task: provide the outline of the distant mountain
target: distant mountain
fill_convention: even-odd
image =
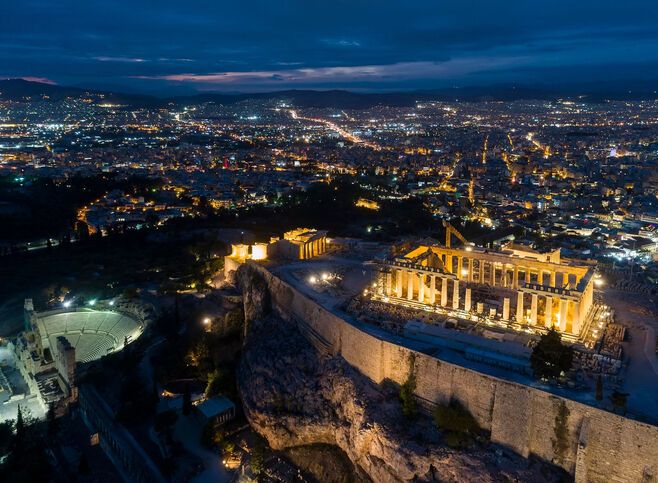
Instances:
[[[158,107],[168,105],[189,105],[210,102],[227,105],[249,100],[269,100],[286,102],[299,107],[346,109],[363,109],[380,105],[396,107],[414,106],[417,102],[436,101],[511,101],[525,99],[552,100],[563,98],[577,99],[587,102],[600,102],[606,100],[657,99],[656,89],[658,82],[643,81],[633,84],[630,88],[601,83],[544,87],[516,86],[512,85],[484,86],[381,93],[365,93],[342,90],[292,90],[262,93],[227,94],[223,93],[205,93],[185,96],[163,97],[113,92],[55,85],[16,79],[0,80],[0,100],[31,101],[42,99],[55,101],[67,98],[88,98],[95,102],[109,102],[144,107]]]
[[[27,81],[22,79],[7,79],[5,80],[0,80],[0,100],[26,101],[24,102],[42,100],[58,101],[68,98],[90,98],[97,102],[110,102],[123,104],[156,105],[163,103],[162,99],[150,96],[135,94],[127,94],[101,91],[76,87],[70,87],[31,81]]]

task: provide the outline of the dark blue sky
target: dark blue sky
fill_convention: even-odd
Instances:
[[[248,91],[294,88],[342,88],[381,90],[493,84],[498,83],[544,84],[658,79],[658,0],[422,0],[339,0],[241,1],[159,0],[3,0],[0,9],[0,77],[44,78],[60,84],[134,89],[148,91],[189,90]]]

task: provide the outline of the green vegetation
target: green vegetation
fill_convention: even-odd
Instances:
[[[570,412],[564,400],[559,400],[556,417],[554,423],[554,438],[551,440],[554,453],[558,462],[562,462],[569,449],[569,438],[568,419]]]
[[[154,414],[158,399],[157,393],[153,391],[147,382],[143,380],[139,373],[134,367],[122,378],[119,393],[119,408],[116,415],[117,421],[129,425],[142,423]]]
[[[418,413],[417,401],[416,400],[414,394],[416,387],[415,364],[415,358],[414,354],[410,354],[409,359],[409,369],[407,379],[401,386],[399,392],[399,396],[402,407],[403,416],[408,419],[412,419],[416,417]]]
[[[148,196],[152,189],[158,187],[160,182],[144,178],[135,177],[124,181],[114,174],[105,173],[101,175],[90,177],[75,176],[62,180],[48,177],[29,179],[19,184],[14,181],[13,176],[0,176],[0,201],[12,204],[18,209],[15,214],[0,216],[1,236],[4,241],[19,241],[43,237],[61,239],[74,226],[77,210],[113,190],[117,189],[133,195]]]
[[[215,368],[215,370],[207,376],[207,385],[205,391],[205,397],[210,398],[218,395],[230,388],[232,383],[234,382],[232,377],[225,369]]]
[[[33,419],[29,414],[25,414],[19,407],[15,421],[11,420],[0,423],[0,480],[4,483],[50,481],[52,476],[50,466],[45,452],[46,442],[44,435],[45,429],[41,423]]]
[[[447,405],[438,405],[433,412],[433,418],[437,427],[445,433],[445,441],[449,446],[460,448],[467,447],[471,445],[475,437],[481,433],[482,431],[476,420],[468,410],[457,400],[453,400]]]
[[[201,438],[201,444],[205,447],[209,449],[216,447],[221,447],[225,442],[225,438],[226,434],[224,428],[215,420],[209,420],[205,425],[202,431]]]
[[[620,392],[615,390],[610,397],[614,410],[620,412],[625,415],[626,409],[627,401],[629,394]]]
[[[573,357],[573,350],[562,343],[560,334],[554,329],[550,329],[547,334],[542,335],[538,343],[533,349],[530,360],[534,375],[538,378],[551,379],[555,379],[563,375],[571,368]]]
[[[254,475],[259,476],[263,472],[264,466],[264,455],[265,452],[264,443],[259,440],[255,443],[251,457],[250,462],[251,469]]]

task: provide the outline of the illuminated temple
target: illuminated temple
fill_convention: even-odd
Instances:
[[[419,246],[402,256],[378,262],[379,276],[375,297],[385,302],[428,310],[442,309],[458,317],[471,319],[477,315],[504,322],[546,328],[554,327],[562,333],[578,337],[584,333],[584,328],[593,311],[594,267],[561,259],[559,250],[543,253],[510,242],[499,251],[470,246],[459,248],[436,246]]]

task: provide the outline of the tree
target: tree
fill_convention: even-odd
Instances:
[[[418,411],[417,406],[417,402],[414,395],[414,392],[416,388],[415,365],[415,359],[412,353],[409,362],[409,371],[407,379],[400,387],[399,395],[402,406],[403,415],[408,419],[412,419],[416,416]]]
[[[191,412],[192,407],[191,394],[190,384],[186,382],[185,386],[183,396],[182,415],[189,415]]]
[[[0,422],[0,460],[10,451],[13,445],[14,441],[14,433],[13,429],[14,425],[12,420],[8,420],[6,421]]]
[[[471,443],[474,436],[481,432],[481,428],[471,413],[457,400],[453,400],[447,405],[438,405],[435,409],[433,415],[433,419],[437,427],[446,433],[445,436],[448,445],[454,447],[462,447],[467,446]]]
[[[596,388],[596,400],[598,401],[602,401],[603,399],[603,384],[602,377],[600,374],[597,379]]]
[[[626,410],[627,399],[629,394],[627,393],[622,393],[616,390],[615,390],[610,397],[612,403],[615,410],[619,410],[625,414]]]
[[[261,474],[264,468],[264,450],[262,442],[258,441],[255,445],[251,458],[250,463],[253,474],[257,476]]]
[[[55,404],[52,401],[49,405],[46,417],[47,421],[47,428],[48,434],[51,438],[57,433],[58,427],[56,416]]]
[[[557,378],[568,371],[571,367],[573,358],[573,350],[562,343],[560,334],[554,329],[550,329],[546,334],[542,335],[538,343],[533,349],[530,360],[534,375],[538,378],[553,379]]]
[[[26,427],[22,412],[20,404],[18,405],[17,412],[17,416],[15,426],[15,449],[17,453],[23,449],[23,444],[25,439]]]
[[[79,474],[84,476],[92,474],[91,473],[91,468],[89,464],[89,462],[85,454],[83,453],[80,457],[78,467],[78,472]]]

